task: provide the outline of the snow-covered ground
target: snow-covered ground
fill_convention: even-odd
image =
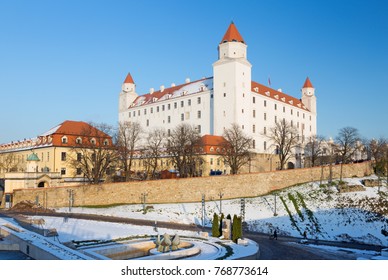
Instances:
[[[305,230],[308,238],[338,241],[356,241],[361,243],[388,246],[388,236],[383,235],[388,229],[388,189],[385,185],[380,187],[365,187],[365,191],[338,193],[336,186],[329,186],[326,181],[324,186],[320,186],[318,181],[285,189],[266,196],[245,199],[245,219],[249,230],[267,233],[276,228],[280,235],[285,235],[301,237]],[[147,211],[143,214],[143,205],[128,205],[105,208],[71,208],[72,213],[85,213],[142,219],[202,225],[202,203],[185,203],[183,204],[157,204],[147,205]],[[242,215],[241,199],[222,200],[222,212],[226,215]],[[205,201],[205,226],[211,226],[211,221],[214,213],[219,213],[220,201]],[[361,185],[364,178],[343,179],[351,185]],[[86,236],[91,235],[87,227],[81,226],[85,229],[78,229]],[[68,212],[69,208],[59,208],[57,212]],[[373,176],[368,178],[376,179]]]
[[[354,241],[369,244],[388,246],[388,237],[386,233],[388,229],[388,189],[385,182],[379,187],[365,187],[365,191],[338,193],[336,186],[330,186],[325,182],[320,186],[318,181],[288,188],[265,196],[245,199],[244,207],[245,219],[249,230],[267,233],[275,229],[282,235],[301,237],[305,230],[309,239],[318,239],[338,241]],[[45,221],[44,228],[57,228],[60,242],[92,240],[112,240],[122,238],[156,235],[156,231],[151,227],[65,218],[43,217]],[[203,211],[201,203],[186,203],[182,204],[147,204],[147,211],[143,214],[143,205],[129,205],[101,208],[85,208],[73,207],[70,212],[77,213],[85,213],[142,219],[154,221],[164,221],[189,224],[202,224],[202,215]],[[242,199],[222,200],[222,210],[225,215],[240,215],[242,211]],[[205,201],[205,226],[211,226],[211,221],[214,213],[219,213],[220,201]],[[237,258],[251,254],[256,248],[256,243],[250,243],[248,247],[231,244],[234,254],[228,258]],[[177,234],[183,236],[199,237],[198,232],[180,231],[158,228],[160,234],[167,233],[171,235]],[[204,247],[201,259],[208,259],[215,255],[211,248]],[[344,179],[351,185],[361,185],[364,178]],[[56,212],[68,212],[69,208],[57,208]],[[331,250],[337,250],[332,247],[328,249],[321,245],[320,249]],[[210,242],[216,241],[210,237]]]

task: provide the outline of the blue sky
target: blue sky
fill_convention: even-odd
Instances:
[[[252,65],[252,80],[265,84],[270,76],[272,88],[281,88],[290,95],[300,98],[300,89],[308,75],[316,89],[318,117],[318,134],[325,136],[336,136],[340,127],[351,126],[358,128],[361,135],[369,138],[387,136],[388,101],[388,1],[258,1],[150,1],[77,1],[73,0],[61,1],[10,1],[0,0],[0,143],[34,137],[67,120],[103,122],[115,125],[118,119],[118,95],[127,72],[131,72],[139,93],[147,93],[151,87],[157,88],[161,85],[180,84],[188,77],[192,80],[212,76],[212,63],[217,60],[217,47],[232,19],[248,45],[248,59]]]

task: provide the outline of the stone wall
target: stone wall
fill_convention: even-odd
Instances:
[[[119,183],[110,183],[98,185],[91,185],[15,190],[13,194],[13,206],[22,200],[38,201],[43,206],[48,208],[69,206],[69,199],[70,189],[72,190],[74,199],[73,206],[93,206],[102,205],[135,204],[142,203],[143,194],[146,194],[146,204],[161,203],[199,202],[204,194],[206,200],[218,200],[220,191],[224,194],[222,199],[227,199],[243,197],[253,197],[266,194],[271,191],[302,183],[321,180],[321,173],[324,180],[329,179],[329,166],[311,168],[286,170],[280,171],[217,176],[177,179]],[[343,165],[343,177],[361,177],[372,174],[372,170],[369,162]],[[340,165],[332,166],[333,178],[339,178]]]

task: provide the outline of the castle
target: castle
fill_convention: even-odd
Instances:
[[[306,143],[310,137],[316,135],[317,129],[316,121],[317,117],[315,89],[307,76],[301,91],[301,99],[296,98],[284,93],[280,89],[276,90],[252,80],[251,75],[251,64],[248,59],[246,43],[233,22],[229,26],[218,47],[218,60],[213,63],[213,76],[204,78],[194,81],[186,80],[184,84],[177,85],[173,84],[169,87],[160,86],[160,90],[150,89],[149,93],[141,95],[136,92],[136,85],[130,73],[126,76],[119,97],[119,122],[138,122],[146,130],[157,128],[164,128],[169,134],[172,129],[182,122],[195,126],[201,135],[212,135],[221,136],[224,130],[230,127],[234,123],[238,124],[244,133],[253,138],[252,149],[256,154],[272,154],[274,149],[266,136],[268,130],[277,122],[285,120],[298,130],[301,143]],[[303,163],[295,161],[290,164],[295,167],[301,167]]]

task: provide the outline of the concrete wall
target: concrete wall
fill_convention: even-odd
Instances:
[[[324,181],[328,179],[330,173],[328,165],[322,168],[320,167],[269,172],[241,174],[239,175],[228,175],[204,177],[148,181],[119,183],[110,183],[98,185],[88,185],[80,186],[31,189],[25,189],[15,190],[13,194],[13,205],[24,200],[36,201],[36,197],[39,197],[40,204],[48,208],[69,206],[69,189],[73,190],[74,196],[74,202],[73,206],[81,206],[125,204],[135,204],[142,203],[142,194],[147,193],[146,200],[147,204],[152,203],[165,203],[196,202],[201,201],[202,194],[205,194],[206,200],[215,200],[219,198],[218,193],[221,192],[224,194],[223,199],[227,199],[243,197],[253,197],[265,194],[273,190],[280,189],[297,184],[307,182],[320,180],[322,171]],[[343,167],[343,177],[362,177],[373,173],[369,162],[345,165]],[[332,167],[333,178],[339,178],[340,170],[340,164]]]

